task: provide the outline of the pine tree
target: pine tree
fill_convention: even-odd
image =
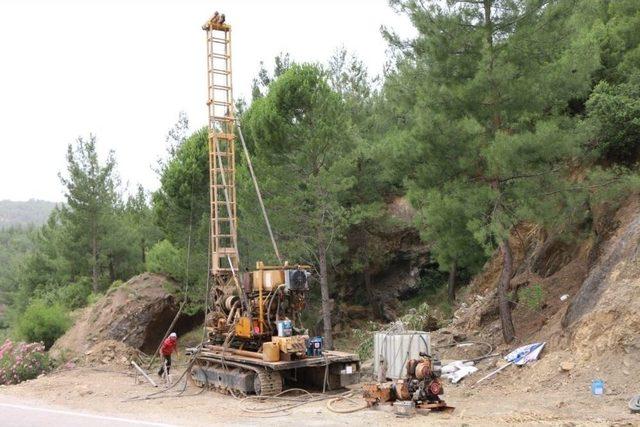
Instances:
[[[409,16],[420,34],[415,40],[404,42],[387,32],[388,40],[395,45],[399,59],[395,72],[389,77],[386,87],[387,96],[398,108],[398,117],[406,125],[397,134],[398,151],[404,155],[394,160],[406,170],[414,201],[425,217],[426,236],[437,239],[435,249],[442,261],[452,266],[461,247],[476,251],[483,246],[489,253],[498,247],[502,254],[503,267],[498,286],[499,307],[504,339],[509,343],[515,336],[508,293],[512,273],[512,253],[509,238],[512,227],[525,220],[543,221],[563,206],[559,191],[555,197],[545,197],[546,189],[557,185],[567,173],[567,165],[578,153],[579,140],[575,134],[575,122],[563,115],[572,99],[586,97],[590,89],[590,76],[599,66],[598,54],[586,40],[576,40],[571,37],[576,24],[568,25],[575,1],[551,2],[539,0],[465,0],[448,2],[400,0],[392,2]],[[461,221],[453,224],[454,229],[446,230],[447,222],[439,219],[456,212]]]
[[[74,148],[70,143],[67,152],[67,174],[59,176],[65,188],[65,204],[60,211],[60,218],[67,234],[63,240],[65,257],[73,262],[72,275],[77,277],[82,275],[91,276],[94,293],[99,291],[101,270],[106,267],[106,254],[104,250],[104,244],[114,217],[114,207],[118,199],[117,188],[118,182],[115,172],[115,159],[112,151],[108,156],[104,164],[99,163],[95,136],[91,135],[88,140],[79,137]]]
[[[339,201],[353,184],[346,156],[353,144],[350,126],[341,97],[328,85],[326,75],[318,66],[294,64],[270,84],[266,95],[254,101],[242,119],[246,136],[254,145],[254,165],[262,187],[268,212],[285,258],[295,262],[302,261],[317,266],[319,275],[325,343],[332,348],[331,303],[329,280],[330,274],[329,267],[339,259],[349,214]],[[252,202],[246,199],[239,206],[246,216],[241,219],[239,230],[242,238],[252,242],[263,239],[266,233],[263,227],[244,228],[246,223],[257,224],[261,219],[248,220]],[[257,230],[258,235],[247,235],[249,229]]]

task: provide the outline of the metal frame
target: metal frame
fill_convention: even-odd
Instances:
[[[231,30],[230,25],[210,23],[206,28],[208,73],[207,74],[208,98],[208,140],[209,144],[211,235],[211,274],[226,283],[238,269],[239,257],[237,246],[237,210],[235,180],[235,124],[232,87]]]

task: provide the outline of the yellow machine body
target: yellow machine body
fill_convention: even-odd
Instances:
[[[240,317],[235,325],[235,335],[239,337],[246,338],[250,338],[252,330],[251,326],[251,322],[249,318],[245,316]]]

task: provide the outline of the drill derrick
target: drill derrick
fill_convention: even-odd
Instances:
[[[209,150],[211,219],[211,273],[217,282],[226,284],[232,280],[238,270],[239,260],[237,245],[237,211],[235,181],[235,120],[233,112],[231,45],[231,27],[223,23],[210,22],[206,27],[207,39],[208,85],[208,136]]]
[[[195,361],[190,370],[192,380],[199,386],[246,394],[271,395],[281,392],[286,377],[321,387],[343,386],[355,382],[359,377],[359,359],[353,354],[323,352],[321,336],[310,339],[302,323],[302,317],[309,289],[309,266],[282,263],[269,222],[239,123],[234,116],[231,58],[231,27],[225,23],[225,16],[217,12],[201,27],[206,31],[207,53],[207,85],[209,170],[210,176],[210,279],[212,279],[207,316],[205,320],[207,337],[198,347],[187,349],[187,354],[195,355]],[[256,193],[279,265],[270,266],[258,261],[255,270],[240,273],[237,237],[237,210],[235,180],[235,136],[237,130]]]

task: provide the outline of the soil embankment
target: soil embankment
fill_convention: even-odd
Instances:
[[[162,275],[150,273],[144,273],[133,278],[116,288],[110,290],[94,304],[80,312],[73,327],[54,344],[51,351],[54,356],[62,355],[66,358],[83,356],[97,344],[106,341],[116,341],[147,353],[154,352],[179,309],[180,302],[176,296],[180,287],[176,282]],[[192,329],[197,322],[203,320],[196,316],[191,317],[182,315],[175,329],[181,333]]]

